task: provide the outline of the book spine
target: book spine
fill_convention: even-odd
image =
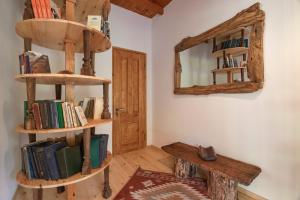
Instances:
[[[32,171],[33,177],[33,178],[37,178],[39,177],[37,169],[37,165],[36,165],[34,157],[32,148],[30,147],[26,148],[28,149],[28,155],[30,167]]]
[[[67,103],[67,109],[68,115],[68,119],[70,127],[70,128],[74,127],[74,126],[72,118],[72,114],[71,107],[70,103]]]
[[[36,128],[35,126],[35,128],[39,130],[42,129],[42,124],[40,112],[38,103],[33,103],[32,106],[35,123]]]
[[[62,103],[63,115],[63,116],[65,128],[69,128],[69,125],[67,117],[68,116],[67,109],[67,104],[66,102]]]
[[[81,124],[81,126],[84,126],[88,123],[83,111],[81,107],[80,106],[76,106],[75,109],[76,113]]]
[[[46,8],[45,0],[39,0],[41,8],[42,16],[42,18],[48,18],[48,16]]]
[[[62,102],[56,102],[57,111],[58,115],[58,118],[59,128],[63,128],[65,127],[64,124],[64,119],[62,106]]]
[[[77,120],[75,112],[74,106],[71,102],[70,107],[71,111],[72,119],[74,126],[74,127],[78,127]]]
[[[58,165],[59,170],[60,178],[67,178],[67,169],[66,158],[65,149],[61,149],[60,151],[56,151],[55,154]]]
[[[23,156],[24,164],[25,168],[26,176],[28,179],[32,179],[33,178],[31,173],[29,160],[28,157],[28,152],[26,147],[23,147],[22,150],[23,155],[21,156]]]
[[[38,9],[37,10],[37,5],[36,1],[38,0],[31,0],[31,2],[33,10],[34,16],[35,18],[39,18]]]
[[[52,113],[51,113],[53,116],[53,120],[54,128],[59,128],[58,115],[57,107],[55,102],[53,101],[51,101]]]
[[[32,72],[30,62],[29,55],[25,55],[25,73],[27,73],[27,74]]]

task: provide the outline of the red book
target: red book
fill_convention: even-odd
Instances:
[[[46,9],[46,5],[44,0],[39,0],[41,8],[42,14],[42,16],[40,17],[44,18],[48,18],[47,10]]]
[[[49,18],[53,18],[53,13],[52,15],[51,9],[50,0],[44,0],[46,5],[46,10],[48,19]]]
[[[42,129],[42,124],[40,111],[38,103],[33,103],[32,105],[32,109],[35,123],[36,130],[37,129],[39,130]]]
[[[35,19],[36,18],[39,18],[37,7],[36,1],[38,0],[31,0],[33,10],[34,14]]]

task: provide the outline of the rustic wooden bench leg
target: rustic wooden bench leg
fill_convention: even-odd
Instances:
[[[174,173],[177,178],[189,178],[194,177],[197,171],[197,169],[196,165],[195,165],[190,162],[186,161],[182,159],[176,158],[175,161]]]
[[[33,189],[33,200],[42,200],[43,198],[43,190],[41,189]]]
[[[208,185],[208,193],[209,197],[213,200],[237,200],[237,195],[238,183],[235,181],[227,178],[221,175],[216,172],[209,172]]]
[[[112,193],[112,191],[110,187],[109,178],[109,166],[107,166],[104,171],[104,186],[103,193],[103,197],[106,199],[110,197]]]
[[[77,185],[74,184],[66,186],[67,198],[67,200],[75,200],[76,198],[75,189],[76,191],[76,186]]]

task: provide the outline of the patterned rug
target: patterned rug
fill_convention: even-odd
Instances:
[[[202,179],[195,178],[191,179],[179,179],[174,176],[175,175],[164,173],[144,170],[139,168],[123,188],[113,200],[209,200],[207,196],[207,187],[206,182]]]

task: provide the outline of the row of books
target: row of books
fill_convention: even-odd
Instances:
[[[244,41],[242,38],[238,39],[227,40],[220,43],[214,47],[213,52],[229,48],[242,47],[246,47],[247,49],[249,41],[248,39],[244,39]]]
[[[82,100],[84,101],[79,102],[80,107],[81,106],[86,117],[90,119],[101,119],[101,115],[103,110],[103,97],[87,97]]]
[[[55,3],[51,0],[31,0],[32,7],[35,19],[36,18],[61,18],[61,11]]]
[[[37,142],[26,145],[21,148],[22,164],[22,170],[28,179],[38,179],[55,180],[67,178],[81,171],[83,162],[83,154],[84,156],[83,147],[82,134],[75,138],[80,138],[76,142],[76,146],[67,146],[66,142],[61,140],[61,141],[50,140]],[[99,168],[107,157],[107,152],[108,134],[93,135],[91,139],[90,152],[91,168]]]
[[[74,104],[69,102],[63,102],[59,100],[39,100],[32,104],[32,111],[35,124],[35,129],[48,129],[67,128],[71,128],[80,126],[84,126],[88,123],[84,113],[81,106],[74,106]],[[29,113],[28,108],[28,103],[26,100],[24,103],[24,113],[25,119],[24,117],[25,124]]]
[[[19,64],[20,74],[35,73],[51,73],[51,71],[48,56],[46,55],[41,54],[37,52],[32,51],[28,51],[19,55]]]
[[[223,66],[223,68],[239,67],[246,67],[247,63],[247,61],[241,61],[239,66],[237,59],[235,57],[234,59],[232,55],[228,55],[230,56],[225,56]]]

